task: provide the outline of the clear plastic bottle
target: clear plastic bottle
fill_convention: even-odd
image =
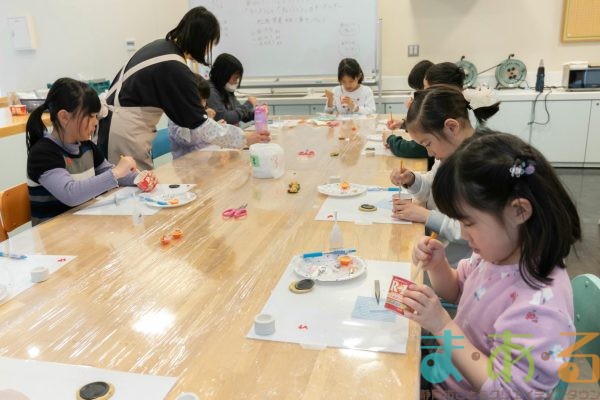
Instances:
[[[343,247],[343,239],[341,230],[338,224],[337,215],[337,210],[334,213],[334,224],[331,231],[329,238],[329,246],[330,250],[334,250],[339,249]]]
[[[255,127],[257,132],[261,132],[268,131],[268,106],[266,105],[256,106],[254,112],[254,117]]]

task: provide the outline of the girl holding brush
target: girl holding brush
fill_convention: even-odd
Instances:
[[[325,112],[329,114],[351,114],[355,113],[362,114],[372,114],[376,113],[376,108],[372,90],[367,86],[362,85],[364,74],[359,64],[355,59],[349,58],[345,58],[339,63],[338,70],[338,82],[341,84],[330,90],[325,90],[325,95],[327,99],[325,108]]]
[[[26,143],[28,152],[27,171],[32,220],[33,226],[64,212],[118,186],[134,185],[134,180],[139,172],[136,167],[136,162],[130,157],[121,157],[116,166],[108,162],[90,138],[98,125],[97,115],[100,110],[101,104],[96,92],[85,83],[68,78],[59,78],[52,86],[44,103],[30,114],[26,127]],[[47,131],[42,119],[42,112],[49,112],[53,128],[51,132]],[[157,180],[151,171],[147,171],[153,184],[149,186],[149,190],[153,189]]]
[[[440,165],[432,187],[433,197],[441,212],[461,223],[463,236],[473,250],[472,257],[460,261],[457,270],[450,268],[442,243],[428,237],[421,239],[413,250],[413,261],[422,265],[431,280],[432,287],[413,284],[403,293],[402,302],[415,311],[403,315],[420,324],[440,340],[445,332],[451,335],[453,348],[450,355],[452,364],[458,374],[437,370],[445,379],[434,385],[432,398],[495,398],[510,399],[541,398],[548,399],[561,378],[565,380],[573,367],[569,347],[575,342],[573,318],[573,294],[564,261],[574,243],[581,238],[580,220],[575,205],[552,167],[540,152],[514,135],[493,132],[469,138]],[[438,296],[459,305],[453,321],[441,305]],[[432,377],[436,373],[432,368],[424,376]],[[425,358],[434,360],[438,353]]]
[[[430,156],[435,157],[436,161],[428,173],[417,173],[402,167],[391,172],[390,179],[395,185],[407,188],[417,202],[424,203],[424,207],[415,202],[394,197],[393,204],[393,216],[400,219],[416,222],[425,223],[427,229],[438,232],[442,238],[450,242],[448,253],[452,265],[471,252],[465,242],[461,240],[461,232],[459,223],[439,212],[432,196],[431,189],[432,182],[441,163],[454,152],[463,141],[477,133],[469,121],[469,111],[472,110],[478,122],[482,124],[499,110],[498,103],[479,107],[474,110],[457,87],[446,85],[435,85],[426,90],[415,92],[415,100],[408,111],[406,121],[408,130],[415,141],[426,148]],[[480,128],[478,133],[485,132]]]

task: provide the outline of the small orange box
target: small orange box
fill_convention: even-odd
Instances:
[[[23,115],[27,115],[27,110],[25,105],[13,105],[9,106],[11,114],[14,116]]]

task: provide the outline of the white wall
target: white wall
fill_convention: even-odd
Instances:
[[[177,24],[187,9],[187,0],[45,0],[0,0],[0,91],[4,93],[17,89],[22,90],[40,88],[60,77],[65,76],[88,78],[106,78],[112,80],[118,69],[133,54],[126,51],[125,39],[132,37],[136,39],[138,48],[151,41],[164,36]],[[7,17],[31,14],[36,32],[38,47],[36,51],[17,51],[13,50],[7,24]]]
[[[150,41],[163,36],[176,24],[187,10],[188,0],[51,0],[0,0],[0,91],[5,94],[8,90],[39,88],[61,76],[92,78],[113,78],[117,70],[130,56],[125,47],[125,39],[132,36],[137,40],[138,48]],[[394,76],[406,75],[416,61],[427,57],[435,62],[457,60],[464,54],[481,70],[495,65],[511,52],[524,61],[533,77],[540,58],[544,58],[547,73],[560,70],[562,63],[571,60],[600,60],[600,42],[566,44],[560,43],[560,35],[563,0],[379,0],[379,14],[383,19],[383,74]],[[30,14],[34,21],[38,39],[38,50],[30,52],[13,51],[7,28],[7,17]],[[421,55],[417,58],[406,57],[407,44],[421,44]]]
[[[459,60],[462,55],[475,64],[479,71],[492,67],[512,53],[526,64],[530,74],[535,74],[540,58],[544,59],[547,71],[561,71],[563,62],[578,60],[600,61],[600,42],[560,43],[561,32],[563,0],[379,0],[379,10],[383,23],[383,75],[405,75],[416,61],[427,58],[435,62]],[[407,44],[419,44],[421,49],[420,58],[407,58]]]

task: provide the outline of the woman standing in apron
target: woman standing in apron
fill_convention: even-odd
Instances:
[[[128,155],[134,158],[140,169],[152,169],[151,148],[152,142],[156,135],[156,125],[164,112],[173,122],[182,127],[190,129],[192,134],[212,138],[219,137],[226,134],[226,128],[209,118],[201,104],[200,94],[193,73],[186,64],[186,59],[191,59],[208,66],[207,55],[211,54],[213,45],[218,43],[220,36],[220,26],[215,16],[204,7],[196,7],[187,12],[179,24],[163,38],[150,43],[138,50],[116,76],[106,97],[106,103],[109,110],[106,117],[100,121],[98,144],[101,149],[106,152],[109,160],[117,162],[121,155]]]

